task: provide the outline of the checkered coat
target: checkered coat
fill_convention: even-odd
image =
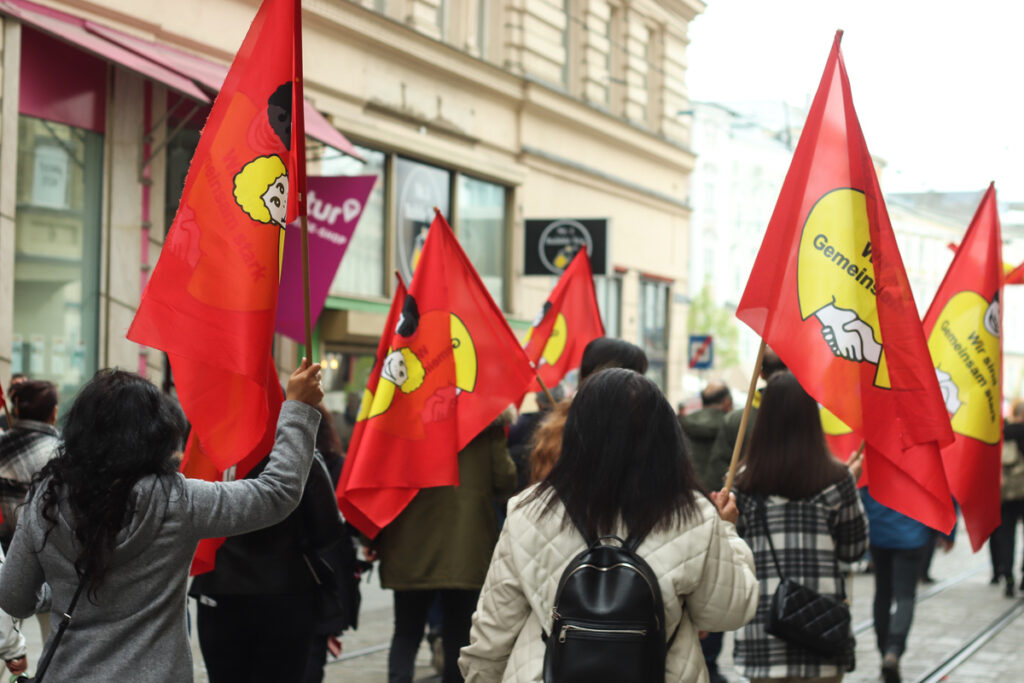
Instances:
[[[472,623],[469,646],[462,649],[459,664],[467,683],[531,683],[541,681],[545,645],[541,636],[542,630],[550,631],[556,586],[569,561],[586,547],[577,530],[562,525],[564,507],[544,517],[539,513],[549,498],[522,503],[535,490],[531,487],[509,502],[509,514],[496,547]],[[665,681],[707,683],[708,676],[698,639],[698,630],[722,631],[738,628],[754,615],[758,592],[751,552],[730,523],[722,520],[711,502],[699,495],[697,514],[676,529],[648,534],[637,550],[657,577],[665,609],[666,639],[679,628],[666,657]],[[625,538],[626,532],[619,528],[618,535]]]
[[[765,633],[770,601],[780,581],[765,534],[764,511],[781,568],[785,576],[821,593],[842,599],[845,595],[844,582],[836,560],[851,562],[860,558],[868,547],[868,522],[852,476],[848,476],[805,499],[791,500],[775,496],[765,498],[736,491],[738,505],[741,512],[736,529],[753,550],[760,587],[760,598],[755,618],[735,634],[734,660],[738,670],[748,678],[822,677],[839,675],[853,666],[852,647],[845,657],[834,659],[824,658]]]
[[[9,542],[14,532],[18,514],[18,509],[23,503],[33,476],[44,467],[55,454],[59,441],[58,432],[54,426],[41,421],[17,419],[13,428],[0,433],[0,510],[4,519],[0,523],[0,536],[5,544]]]

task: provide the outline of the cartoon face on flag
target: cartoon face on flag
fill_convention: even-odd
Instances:
[[[799,246],[797,276],[799,304],[802,318],[816,317],[822,327],[822,340],[836,356],[847,360],[876,365],[875,386],[890,388],[883,350],[877,311],[874,267],[872,263],[869,224],[863,191],[843,188],[826,193],[813,207],[803,228]]]
[[[1001,436],[999,377],[1000,373],[999,319],[998,296],[988,301],[975,291],[961,291],[950,298],[939,314],[928,340],[928,347],[935,364],[940,387],[955,432],[991,445],[999,444]]]
[[[565,315],[559,311],[556,315],[546,343],[541,354],[540,358],[537,362],[538,367],[545,365],[556,365],[561,358],[566,348],[570,332]],[[523,340],[523,347],[527,348],[534,331],[543,321],[552,307],[552,303],[549,299],[544,305],[532,323]]]

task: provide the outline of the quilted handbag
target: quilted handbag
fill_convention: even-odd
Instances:
[[[767,512],[765,508],[762,519],[772,556],[780,581],[771,601],[766,629],[768,633],[788,642],[829,658],[842,656],[850,645],[851,633],[850,627],[851,619],[848,604],[833,597],[822,594],[784,576],[781,570],[767,522]]]

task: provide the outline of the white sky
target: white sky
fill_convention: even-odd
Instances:
[[[982,190],[994,179],[1001,200],[1024,199],[1024,4],[1016,0],[776,0],[707,0],[707,10],[691,24],[688,81],[691,99],[726,103],[750,100],[784,100],[806,107],[816,90],[837,28],[845,30],[841,47],[851,83],[854,102],[870,152],[889,163],[882,179],[883,191]]]

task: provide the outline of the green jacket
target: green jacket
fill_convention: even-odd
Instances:
[[[699,480],[708,490],[717,490],[721,487],[730,462],[729,458],[716,457],[713,447],[726,422],[726,414],[717,408],[707,407],[680,418],[680,422],[688,447],[688,451],[695,468]]]
[[[495,502],[504,500],[515,491],[516,469],[507,449],[504,431],[501,427],[490,426],[458,453],[460,485],[422,489],[397,518],[380,532],[376,544],[380,559],[380,576],[383,587],[398,590],[449,589],[477,590],[482,587],[498,535]]]

